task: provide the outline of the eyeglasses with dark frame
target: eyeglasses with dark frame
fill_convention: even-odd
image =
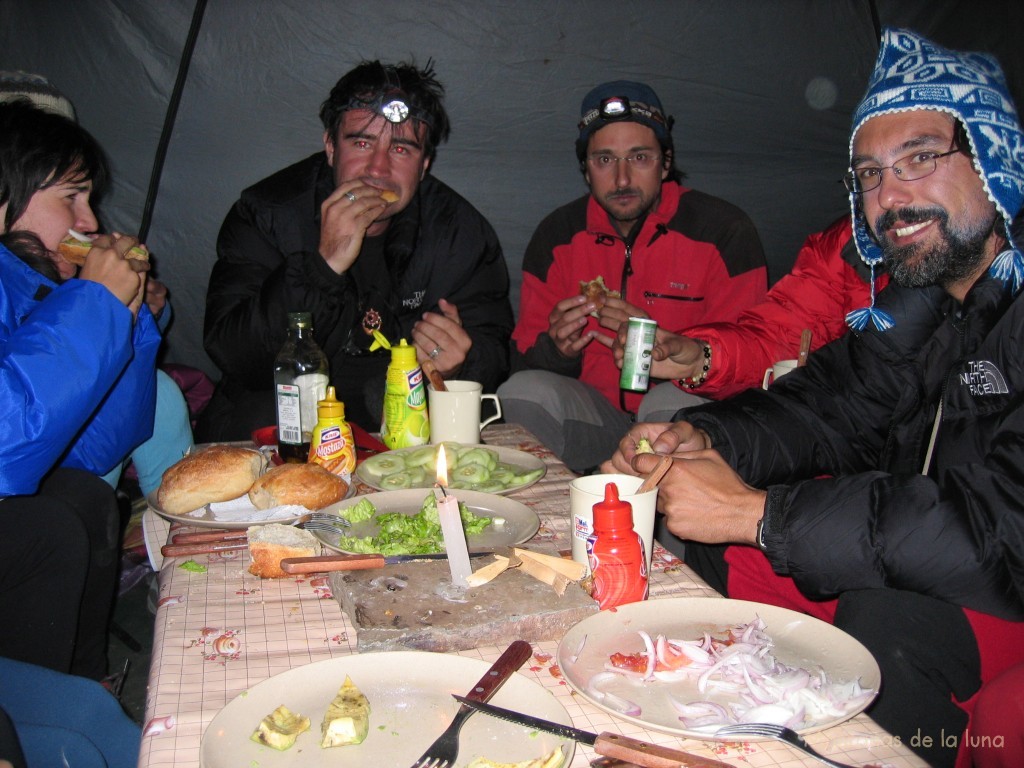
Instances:
[[[932,151],[919,151],[898,160],[888,167],[866,166],[849,170],[841,180],[851,193],[862,194],[873,190],[881,184],[883,172],[889,168],[897,179],[908,182],[927,177],[936,171],[938,159],[961,152],[961,148],[955,144],[949,151],[939,153]]]
[[[608,172],[618,167],[619,161],[625,161],[630,168],[639,171],[651,170],[659,161],[662,153],[649,151],[638,151],[621,157],[607,152],[595,152],[588,155],[588,162],[593,170],[599,172]]]

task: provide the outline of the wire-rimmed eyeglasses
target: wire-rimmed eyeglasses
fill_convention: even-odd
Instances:
[[[640,171],[650,170],[658,163],[661,153],[648,151],[639,151],[621,157],[607,152],[595,152],[588,155],[588,160],[592,169],[596,171],[610,171],[618,166],[619,161],[625,161],[630,168]]]
[[[928,176],[936,171],[938,159],[961,152],[960,147],[955,146],[948,151],[940,153],[932,151],[919,151],[898,160],[889,166],[863,166],[851,170],[844,175],[842,180],[847,189],[854,194],[861,194],[876,189],[881,183],[883,172],[888,169],[892,170],[894,176],[901,181],[914,181]]]

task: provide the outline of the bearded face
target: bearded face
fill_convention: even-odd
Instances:
[[[891,279],[899,285],[910,287],[937,285],[944,288],[957,284],[977,274],[987,259],[986,246],[993,232],[998,217],[993,209],[992,214],[979,220],[965,221],[961,227],[951,226],[948,212],[938,205],[925,208],[906,208],[885,211],[876,218],[874,230]],[[901,246],[894,243],[888,234],[898,222],[903,229],[911,229],[918,224],[933,222],[938,226],[938,237]]]

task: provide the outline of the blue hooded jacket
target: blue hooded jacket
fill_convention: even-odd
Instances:
[[[135,323],[129,310],[103,285],[73,278],[59,286],[30,267],[0,245],[0,414],[0,497],[35,493],[42,478],[57,465],[103,474],[152,434],[155,403],[155,362],[161,337],[149,309],[144,304]]]

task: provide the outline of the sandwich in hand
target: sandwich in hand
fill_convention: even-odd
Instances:
[[[581,295],[585,296],[588,303],[594,303],[598,309],[603,307],[607,298],[621,298],[620,292],[615,290],[610,289],[604,284],[603,276],[599,275],[590,281],[579,281]],[[597,311],[590,313],[597,318]]]
[[[93,246],[92,240],[87,236],[69,228],[69,236],[58,245],[58,251],[69,263],[81,266],[85,264],[87,255]],[[125,255],[125,259],[133,259],[141,261],[149,261],[148,251],[143,246],[133,246]]]

